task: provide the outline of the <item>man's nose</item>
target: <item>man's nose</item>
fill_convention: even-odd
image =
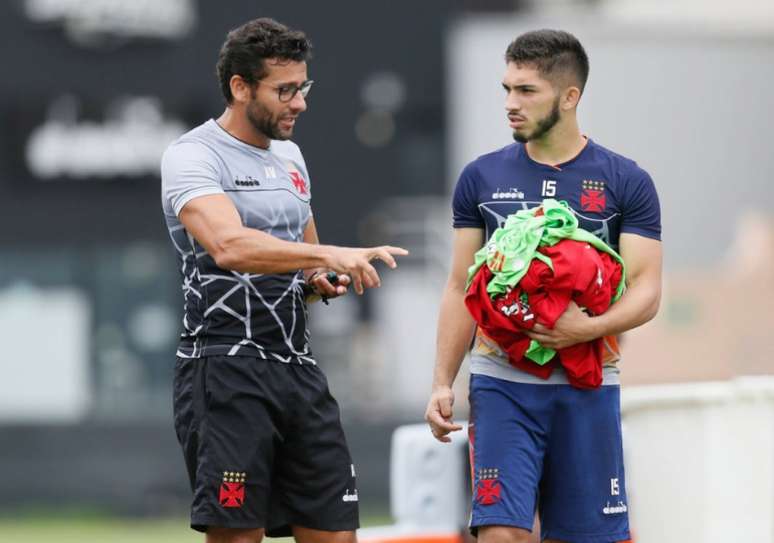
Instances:
[[[505,107],[506,111],[518,111],[522,108],[520,102],[517,97],[516,93],[512,92],[509,92],[506,97],[505,103]]]
[[[306,100],[305,99],[301,92],[297,92],[291,101],[290,106],[293,111],[299,113],[305,111],[307,108]]]

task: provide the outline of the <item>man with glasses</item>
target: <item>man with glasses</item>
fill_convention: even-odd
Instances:
[[[298,146],[289,141],[312,84],[306,74],[311,45],[304,34],[269,19],[256,19],[230,32],[220,52],[217,70],[227,107],[222,115],[184,134],[167,149],[162,161],[162,201],[169,232],[180,259],[185,306],[174,379],[174,419],[194,494],[190,526],[206,533],[207,542],[258,542],[265,535],[292,535],[301,543],[349,543],[355,540],[358,512],[355,472],[341,426],[338,407],[310,349],[307,322],[307,296],[331,298],[345,294],[350,283],[358,294],[381,283],[371,261],[377,258],[396,268],[394,256],[408,253],[395,247],[347,248],[319,244],[310,206],[310,177]]]

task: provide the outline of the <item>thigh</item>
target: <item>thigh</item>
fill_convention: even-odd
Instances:
[[[268,523],[269,500],[272,488],[272,471],[276,446],[280,439],[284,422],[281,405],[282,385],[275,374],[275,364],[249,357],[213,356],[206,359],[200,391],[203,396],[203,412],[198,428],[198,442],[195,489],[192,510],[192,527],[203,531],[212,526],[239,529],[265,528]]]
[[[315,366],[291,366],[295,387],[286,403],[289,414],[289,424],[276,459],[276,487],[272,497],[272,509],[283,509],[285,525],[331,532],[342,532],[353,531],[359,527],[358,497],[354,467],[342,427],[338,405],[330,393],[324,374]],[[286,533],[284,527],[270,526],[269,535]]]
[[[196,484],[196,468],[198,460],[199,426],[201,418],[201,407],[202,395],[200,389],[202,385],[201,371],[202,359],[193,359],[177,358],[174,369],[173,392],[173,416],[175,432],[182,449],[190,484],[193,491]]]
[[[472,375],[469,400],[471,409],[470,443],[472,452],[473,498],[471,522],[471,529],[474,533],[479,526],[508,526],[530,530],[533,526],[538,486],[541,476],[551,417],[551,405],[554,386],[516,383],[481,375]]]
[[[562,386],[557,402],[541,488],[540,512],[543,538],[576,541],[618,541],[628,539],[629,533],[620,422],[619,386],[609,385],[593,390],[580,390],[570,386]]]

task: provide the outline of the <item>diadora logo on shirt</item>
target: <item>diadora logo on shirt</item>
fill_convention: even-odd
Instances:
[[[582,192],[580,201],[582,210],[590,212],[600,212],[604,211],[606,204],[605,185],[606,185],[605,181],[597,180],[582,180]]]
[[[525,197],[524,193],[516,188],[511,188],[507,191],[502,191],[498,188],[496,192],[492,193],[492,199],[519,199],[523,200]]]
[[[251,176],[238,176],[233,179],[236,186],[258,186],[261,184],[259,180]]]

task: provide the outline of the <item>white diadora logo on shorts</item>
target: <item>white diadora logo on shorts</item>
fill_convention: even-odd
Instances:
[[[516,188],[510,188],[510,190],[506,192],[502,191],[498,188],[496,192],[492,193],[492,199],[524,199],[525,197],[524,193]]]
[[[618,504],[611,506],[609,501],[606,505],[602,510],[603,514],[608,515],[626,513],[628,510],[627,506],[622,501],[618,501]]]
[[[358,500],[358,494],[356,489],[352,494],[350,494],[348,489],[347,489],[342,497],[342,501],[347,502],[357,502]]]

